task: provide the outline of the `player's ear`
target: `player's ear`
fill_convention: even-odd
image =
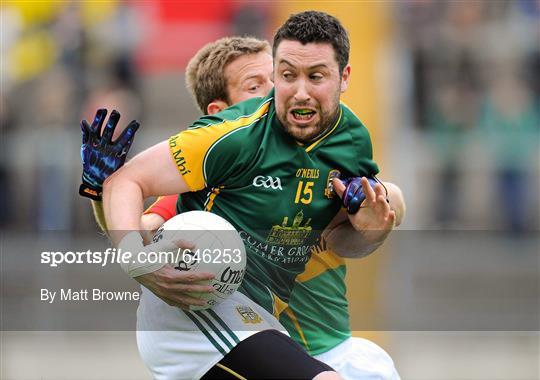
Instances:
[[[341,87],[340,89],[342,93],[346,91],[347,90],[350,76],[351,68],[350,64],[346,64],[348,65],[345,67],[341,76]]]
[[[229,107],[229,105],[224,101],[220,100],[216,100],[207,105],[207,114],[212,115],[213,115]]]

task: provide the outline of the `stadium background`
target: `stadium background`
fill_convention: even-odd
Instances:
[[[516,309],[526,305],[532,309],[516,310],[533,319],[538,318],[539,281],[538,271],[539,187],[540,1],[459,1],[297,2],[203,1],[159,1],[31,1],[3,1],[1,6],[2,52],[0,202],[3,247],[23,229],[37,235],[50,230],[61,230],[78,237],[97,233],[88,202],[77,195],[80,173],[80,118],[92,118],[97,107],[117,108],[122,114],[121,127],[134,117],[142,121],[132,154],[175,133],[199,115],[184,86],[183,70],[190,57],[205,43],[230,34],[250,34],[269,39],[290,13],[308,9],[320,9],[336,15],[351,33],[352,83],[344,98],[370,129],[382,177],[402,186],[409,212],[397,236],[410,241],[429,233],[434,242],[431,252],[410,251],[391,241],[368,259],[348,261],[349,297],[355,335],[371,338],[390,352],[403,379],[540,379],[538,332],[504,330],[535,330],[526,318],[522,329],[495,322],[491,328],[473,329],[451,324],[472,302],[492,306],[519,299]],[[133,332],[6,332],[1,333],[1,379],[149,378],[137,354]],[[471,318],[488,321],[495,315],[504,321],[509,308],[479,308]],[[432,328],[408,328],[419,325],[398,323],[407,318],[424,321]],[[473,253],[466,265],[459,265],[460,251]],[[469,242],[455,237],[451,231],[472,233]],[[488,233],[488,240],[474,234]]]

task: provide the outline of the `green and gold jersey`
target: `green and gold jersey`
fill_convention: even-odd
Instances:
[[[336,346],[351,336],[345,279],[346,267],[344,259],[340,257],[325,246],[324,243],[313,251],[310,259],[306,265],[304,272],[296,277],[296,282],[289,300],[288,306],[280,315],[280,321],[287,330],[293,339],[303,346],[312,355],[317,355],[328,351]]]
[[[244,240],[247,251],[247,270],[240,291],[277,316],[286,308],[298,274],[302,273],[313,249],[318,246],[321,233],[341,208],[340,198],[333,194],[330,184],[333,177],[340,174],[344,177],[374,175],[379,170],[372,160],[371,142],[367,130],[348,108],[341,104],[338,119],[322,137],[308,145],[301,145],[285,132],[277,118],[272,90],[267,97],[247,100],[214,115],[202,117],[189,128],[170,138],[169,144],[172,157],[191,192],[182,195],[177,206],[179,212],[194,210],[206,210],[224,217],[234,225]]]

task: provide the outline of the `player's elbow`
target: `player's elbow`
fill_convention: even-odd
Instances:
[[[110,192],[110,191],[113,185],[114,179],[115,176],[117,172],[114,173],[113,173],[108,177],[107,177],[103,183],[103,193]]]
[[[105,180],[103,184],[103,197],[107,199],[107,195],[111,193],[113,189],[119,186],[127,180],[126,176],[122,173],[123,171],[121,167],[120,169],[113,173],[108,177]]]
[[[395,224],[396,227],[400,225],[405,217],[406,211],[406,206],[403,194],[401,190],[398,186],[394,184],[389,182],[385,182],[385,185],[388,191],[388,198],[390,202],[390,206],[392,210],[394,210],[396,215]]]
[[[355,245],[347,245],[343,246],[342,244],[335,245],[331,247],[332,251],[342,258],[357,259],[367,257],[373,253],[381,246],[383,241],[371,244],[364,243]]]
[[[107,178],[103,184],[103,195],[104,199],[110,195],[114,189],[126,191],[126,190],[131,189],[138,188],[144,197],[147,197],[146,193],[148,192],[142,180],[137,175],[137,171],[132,168],[128,163],[112,174]]]

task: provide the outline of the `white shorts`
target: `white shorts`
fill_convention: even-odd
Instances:
[[[186,312],[176,307],[171,307],[142,286],[142,294],[137,313],[137,343],[142,359],[150,370],[155,379],[199,379],[238,343],[260,331],[274,328],[285,333],[285,329],[271,314],[242,294],[237,292],[212,309],[193,312]]]
[[[327,352],[313,356],[317,359],[329,365],[346,380],[356,380],[360,379],[365,380],[399,380],[400,378],[390,356],[380,347],[374,343],[366,339],[351,337],[346,340]]]

